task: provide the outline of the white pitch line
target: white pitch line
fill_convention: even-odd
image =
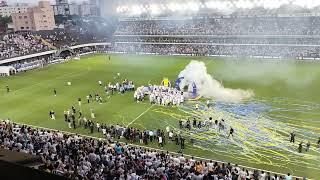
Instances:
[[[133,123],[143,115],[149,111],[155,104],[154,104],[151,106],[143,112],[129,123],[128,123],[126,127],[130,127],[128,126],[131,125]]]

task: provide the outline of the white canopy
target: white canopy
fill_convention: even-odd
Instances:
[[[13,74],[15,74],[16,70],[13,66],[0,66],[0,76],[9,76]]]

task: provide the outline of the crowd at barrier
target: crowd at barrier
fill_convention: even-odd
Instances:
[[[28,62],[18,63],[14,64],[14,66],[17,71],[17,72],[26,71],[38,68],[45,66],[48,62],[47,61],[43,59],[38,59],[40,60],[35,60]]]
[[[16,70],[16,72],[24,72],[35,69],[40,68],[42,68],[51,64],[53,64],[62,63],[67,61],[71,59],[69,58],[61,58],[57,57],[55,58],[51,56],[44,56],[44,57],[32,59],[30,59],[27,61],[20,62],[12,64],[13,66]]]
[[[174,155],[167,152],[152,150],[141,147],[127,145],[113,140],[123,136],[132,142],[136,142],[143,133],[133,128],[126,128],[119,126],[109,126],[105,125],[99,126],[96,130],[103,128],[107,140],[87,138],[76,134],[68,134],[57,131],[51,130],[36,129],[25,125],[18,125],[7,120],[0,122],[0,147],[9,150],[41,156],[44,164],[38,168],[41,170],[74,179],[119,179],[128,180],[149,179],[176,180],[174,179],[199,180],[203,179],[214,180],[245,180],[249,179],[260,180],[291,180],[294,178],[289,174],[285,175],[279,175],[267,172],[242,168],[237,165],[218,163],[211,160],[207,161],[186,157],[181,154]],[[155,132],[160,134],[165,132],[159,130]],[[146,140],[142,139],[141,144]],[[148,133],[145,132],[146,138]],[[158,136],[155,133],[154,137]]]
[[[117,43],[115,46],[115,51],[119,52],[128,53],[147,53],[165,55],[185,54],[186,55],[213,56],[211,55],[222,56],[247,57],[261,56],[262,57],[264,56],[282,58],[301,58],[306,57],[319,58],[319,47],[305,47],[275,46],[243,45],[202,45],[180,44],[144,44],[122,43]]]
[[[208,18],[188,20],[168,20],[156,21],[152,20],[138,21],[121,21],[115,34],[122,35],[320,35],[320,17],[261,17],[239,18],[235,17],[233,18],[218,18],[214,19]]]
[[[23,60],[13,62],[5,64],[5,65],[14,67],[17,73],[18,72],[24,72],[30,70],[44,67],[48,65],[53,64],[62,63],[71,59],[71,57],[77,57],[82,54],[90,53],[91,52],[95,52],[96,48],[94,47],[84,47],[82,48],[78,48],[74,50],[73,54],[69,51],[67,51],[61,52],[59,56],[56,56],[53,54],[44,55],[32,58],[28,58]]]
[[[38,38],[33,35],[29,33],[20,33],[18,34],[10,34],[4,35],[0,41],[0,59],[7,59],[11,58],[30,54],[37,53],[50,50],[50,48],[43,43]]]

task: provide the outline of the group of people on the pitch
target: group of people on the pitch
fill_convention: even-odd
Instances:
[[[194,117],[191,125],[191,122],[189,118],[186,120],[179,120],[179,125],[180,129],[187,128],[185,129],[191,130],[192,128],[196,128],[200,129],[204,127],[214,128],[218,130],[218,132],[224,131],[226,130],[226,126],[225,121],[226,120],[222,119],[220,121],[216,120],[214,122],[212,117],[210,117],[203,121],[199,120],[198,121],[196,117]],[[230,126],[229,128],[229,132],[227,137],[229,138],[231,135],[233,138],[234,133],[234,129]]]
[[[134,94],[134,97],[135,101],[143,101],[148,94],[149,96],[149,100],[151,104],[156,104],[166,106],[176,106],[181,104],[185,101],[184,100],[183,92],[175,88],[168,87],[164,86],[151,85],[147,87],[142,86],[138,88],[137,89]]]
[[[76,129],[77,126],[82,126],[86,129],[89,128],[91,133],[93,133],[94,126],[95,126],[94,122],[91,119],[93,119],[95,119],[95,115],[93,110],[91,107],[90,111],[91,117],[92,118],[90,119],[88,119],[84,116],[83,115],[81,110],[76,111],[78,110],[73,106],[72,105],[71,110],[69,109],[65,110],[64,113],[63,112],[65,122],[68,123],[68,128],[71,129],[71,128]],[[78,114],[78,117],[75,116]],[[97,125],[98,126],[99,126],[98,122]]]
[[[100,96],[97,92],[93,98],[92,94],[90,94],[86,96],[87,101],[88,105],[89,103],[95,101],[101,103],[103,102],[102,96]]]
[[[109,90],[112,93],[110,94],[114,94],[114,92],[118,92],[122,94],[123,94],[127,91],[134,91],[135,87],[134,83],[132,82],[134,81],[129,81],[128,79],[124,79],[121,83],[117,82],[114,84],[113,85],[110,81],[105,87],[105,91],[107,94]]]
[[[77,113],[75,106],[72,106],[70,111],[69,109],[64,111],[64,119],[68,124],[68,126],[71,130],[72,126],[75,130],[76,128],[76,114],[78,113],[79,115],[77,119],[78,119],[78,123],[79,125],[84,124],[84,127],[92,129],[92,126],[94,126],[94,124],[91,120],[87,120],[82,114],[82,112],[80,109]],[[108,96],[109,92],[110,90],[112,95],[114,91],[118,91],[120,93],[124,93],[124,91],[133,91],[135,87],[133,81],[128,81],[127,79],[123,79],[122,83],[117,83],[114,85],[111,84],[111,82],[107,85],[104,86],[105,91]],[[103,100],[102,96],[97,93],[93,96],[91,93],[86,96],[87,103],[90,104],[90,103],[95,101],[96,102],[102,103],[104,101]],[[50,109],[49,114],[50,119],[55,120],[55,113],[52,109],[51,111]],[[93,108],[90,108],[90,113],[91,119],[95,119],[95,114]],[[79,107],[81,107],[82,103],[82,99],[78,98]],[[57,91],[54,87],[53,92],[54,96],[57,96]],[[103,87],[103,82],[98,80],[99,86]],[[99,129],[100,126],[97,122],[97,128]],[[7,85],[7,90],[9,93],[9,88]],[[120,77],[120,73],[118,73],[117,76]]]
[[[296,135],[295,132],[291,132],[290,135],[290,143],[295,143],[295,139]],[[298,145],[298,152],[301,153],[302,153],[304,144],[303,139]],[[306,141],[308,142],[305,145],[305,150],[307,153],[310,149],[311,145],[310,141]],[[318,139],[316,147],[320,150],[320,136],[319,139]]]

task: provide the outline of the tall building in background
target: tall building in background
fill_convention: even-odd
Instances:
[[[68,4],[68,0],[55,0],[56,4],[57,5],[64,4]]]
[[[90,4],[94,5],[98,5],[98,1],[96,0],[90,0],[90,2],[89,0]]]
[[[72,15],[80,15],[80,8],[79,4],[78,4],[74,2],[70,4],[69,5],[69,14]]]
[[[53,4],[54,15],[70,15],[70,9],[69,5],[68,0],[56,0],[56,4],[54,6]]]
[[[95,16],[99,16],[100,14],[99,5],[98,0],[90,0],[89,2],[91,6],[91,8],[90,6],[91,15]]]
[[[81,4],[73,2],[69,4],[67,0],[56,0],[56,4],[54,6],[53,4],[54,14],[57,15],[70,15],[89,16],[95,16],[99,14],[99,9],[96,0],[84,1]]]
[[[54,12],[52,7],[49,1],[40,1],[37,7],[31,7],[27,9],[27,12],[21,13],[16,13],[12,14],[13,25],[15,31],[32,31],[49,30],[53,30],[55,27]]]
[[[29,6],[27,5],[29,4],[15,4],[10,6],[9,7],[5,1],[1,1],[0,4],[0,16],[10,16],[14,13],[22,13],[26,12]]]
[[[80,9],[80,14],[78,15],[83,16],[87,16],[91,15],[91,10],[90,12],[91,5],[87,2],[81,2],[83,3],[79,5]]]

